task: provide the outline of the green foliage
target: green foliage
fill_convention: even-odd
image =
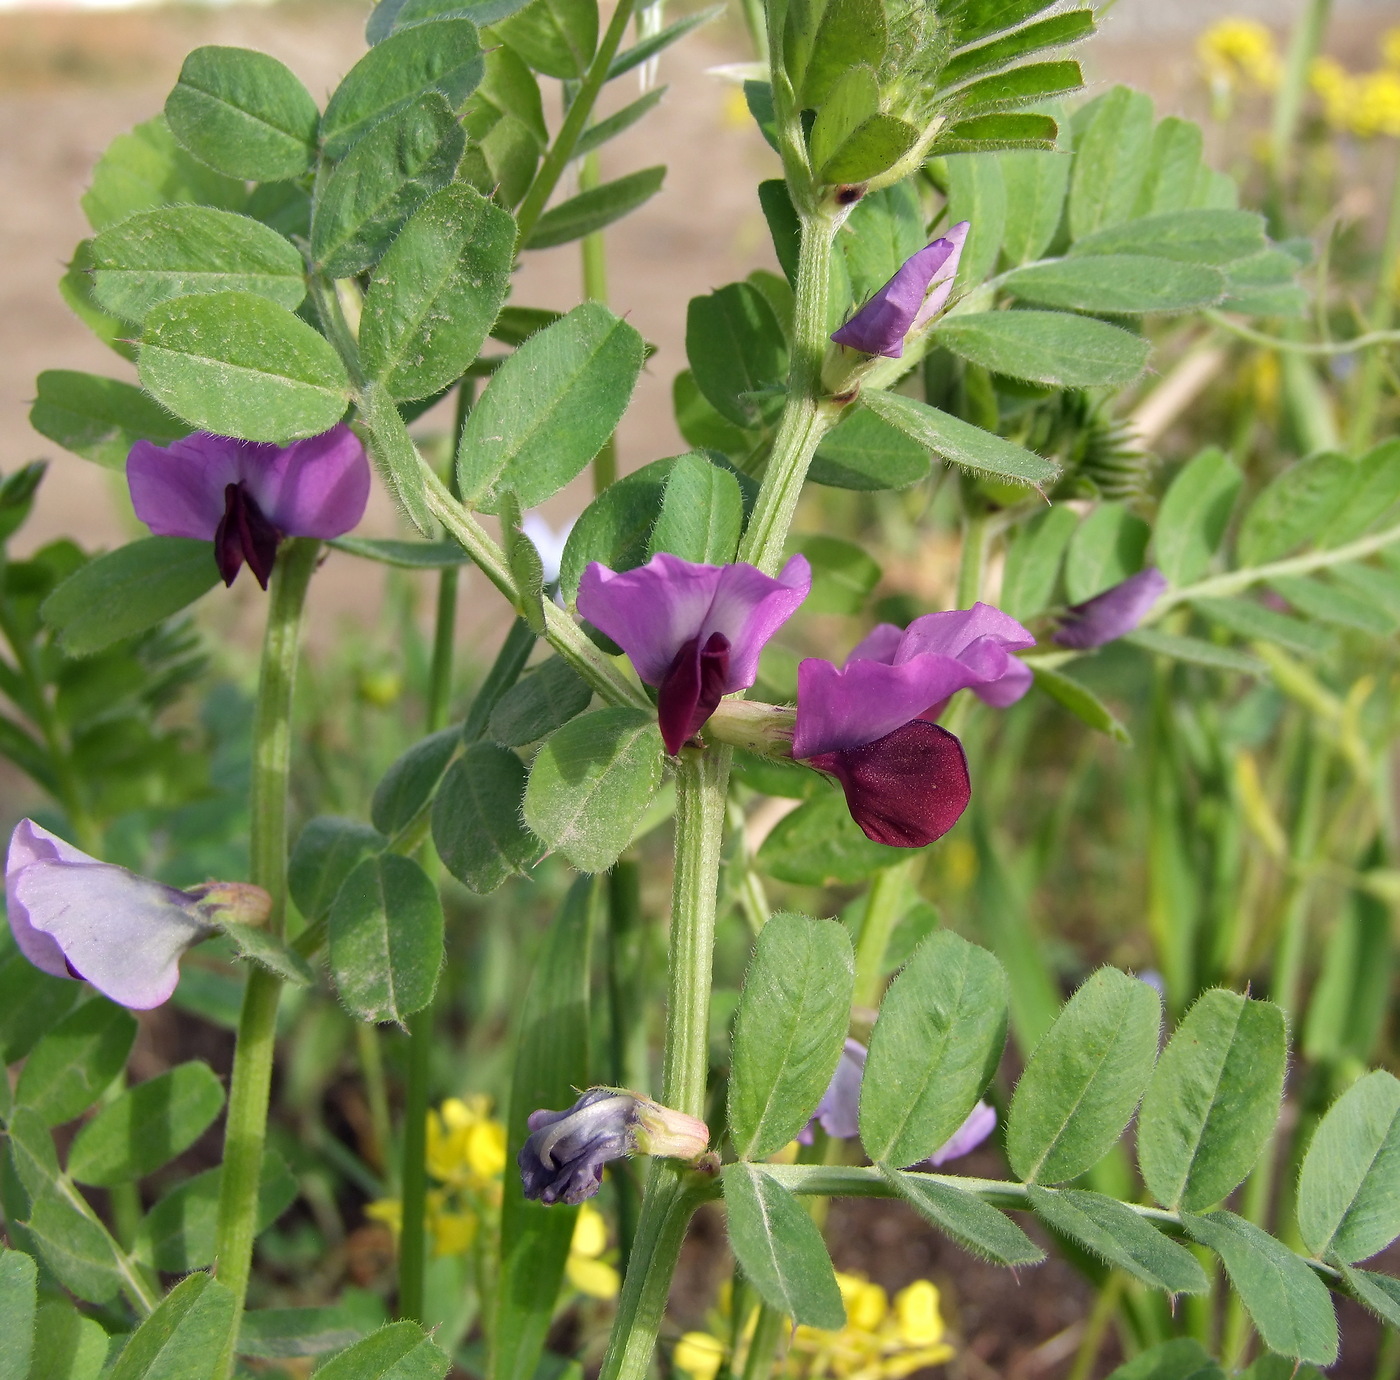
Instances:
[[[1005,1041],[1007,1018],[1006,976],[994,955],[943,929],[924,939],[886,992],[871,1038],[860,1104],[860,1135],[870,1159],[894,1166],[912,1165],[931,1156],[960,1127],[993,1075]]]
[[[813,482],[833,487],[857,490],[900,489],[916,483],[928,476],[930,469],[929,452],[915,439],[866,408],[850,410],[823,439],[817,449],[808,476]]]
[[[1062,388],[1122,386],[1138,378],[1146,363],[1150,347],[1146,341],[1124,329],[1099,320],[1062,313],[1027,309],[1008,312],[975,313],[949,316],[936,327],[934,338],[949,350],[996,373]]]
[[[328,913],[343,882],[360,862],[381,852],[388,840],[370,825],[335,816],[319,816],[309,821],[299,835],[291,852],[288,870],[288,888],[293,901],[307,920],[319,920]]]
[[[881,1173],[898,1195],[939,1231],[975,1255],[1005,1266],[1034,1265],[1045,1259],[1045,1253],[1008,1217],[980,1199],[933,1175],[902,1172],[881,1165]]]
[[[1170,582],[1176,585],[1188,584],[1204,575],[1220,544],[1244,478],[1232,459],[1222,451],[1212,447],[1201,452],[1180,471],[1164,495],[1158,514],[1153,539],[1155,562]]]
[[[0,1380],[25,1380],[29,1373],[34,1338],[36,1307],[36,1265],[30,1257],[17,1250],[1,1250],[0,1255]]]
[[[28,418],[36,431],[84,458],[112,469],[123,470],[132,445],[143,438],[164,446],[188,433],[190,428],[132,385],[94,375],[68,370],[46,370],[38,376],[36,387],[37,396]]]
[[[796,1199],[756,1166],[741,1162],[726,1166],[722,1173],[730,1244],[746,1278],[769,1305],[799,1322],[820,1328],[839,1328],[845,1322],[845,1311],[826,1248],[818,1228]]]
[[[415,743],[390,766],[375,789],[371,804],[371,819],[375,829],[384,835],[392,835],[408,827],[433,798],[445,772],[462,744],[462,729],[456,726],[441,730]],[[348,835],[372,833],[346,821]],[[366,852],[375,846],[372,840],[366,846]]]
[[[324,1380],[442,1380],[452,1365],[449,1358],[414,1322],[400,1321],[389,1325],[341,1353],[317,1372]]]
[[[196,49],[185,58],[178,82],[165,103],[165,116],[177,140],[201,161],[229,178],[274,181],[298,177],[313,167],[319,113],[314,100],[290,70],[271,56],[246,49],[210,46]]]
[[[581,471],[611,435],[628,402],[643,362],[643,342],[636,330],[598,304],[588,303],[574,309],[559,321],[529,337],[497,371],[463,428],[457,459],[458,476],[465,498],[484,507],[499,486],[514,489],[522,509],[541,503]]]
[[[1015,1091],[1007,1122],[1007,1152],[1014,1171],[1026,1182],[1059,1183],[1078,1176],[1099,1162],[1125,1129],[1151,1076],[1156,1055],[1161,1002],[1153,988],[1112,968],[1101,968],[1080,987],[1036,1049]]]
[[[628,843],[661,782],[663,751],[659,728],[653,716],[637,709],[606,708],[573,719],[548,738],[534,759],[524,799],[524,819],[532,831],[551,848],[560,850],[580,872],[599,872],[611,866]]]
[[[686,353],[692,374],[702,394],[723,418],[739,427],[751,427],[765,418],[771,420],[777,390],[787,373],[788,349],[781,327],[765,297],[748,282],[731,284],[710,294],[690,300],[686,324]]]
[[[147,537],[84,564],[50,594],[40,609],[45,621],[56,632],[65,651],[74,656],[85,656],[102,650],[123,639],[156,626],[203,596],[220,580],[210,542],[174,537]]]
[[[79,1183],[108,1187],[147,1176],[189,1147],[212,1123],[225,1104],[222,1084],[206,1064],[193,1061],[179,1065],[120,1094],[81,1128],[69,1149],[66,1172]]]
[[[136,1022],[126,1010],[98,996],[86,1002],[57,1023],[31,1050],[14,1091],[16,1104],[37,1116],[45,1126],[55,1126],[74,1119],[95,1102],[123,1069],[136,1034]]]
[[[729,1126],[740,1159],[763,1159],[784,1146],[803,1129],[826,1090],[839,1059],[848,1022],[855,972],[849,938],[840,923],[781,913],[770,918],[759,934],[734,1023],[733,1064],[729,1084]]]
[[[359,862],[340,887],[328,913],[330,963],[340,997],[357,1018],[369,1022],[399,1022],[431,1003],[443,957],[443,912],[436,887],[416,861],[387,852]]]
[[[173,298],[150,310],[144,320],[138,367],[142,385],[173,413],[198,428],[253,441],[286,442],[326,431],[340,420],[349,399],[349,381],[339,356],[324,337],[284,307],[251,293],[222,291]]]
[[[237,1322],[234,1295],[209,1274],[195,1273],[180,1282],[130,1337],[110,1374],[113,1380],[216,1380],[224,1339]]]
[[[780,820],[761,845],[755,862],[760,871],[778,880],[807,885],[848,885],[862,882],[879,871],[902,862],[905,856],[900,850],[870,841],[852,820],[841,796],[825,789],[820,794]]]
[[[1183,1019],[1160,1058],[1143,1102],[1138,1129],[1138,1154],[1145,1184],[1156,1199],[1172,1209],[1200,1210],[1224,1199],[1245,1177],[1272,1136],[1282,1096],[1287,1050],[1285,1020],[1280,1008],[1217,989],[1204,994]]]
[[[531,230],[525,248],[542,249],[573,241],[603,229],[641,206],[660,190],[666,171],[665,166],[654,166],[586,190],[546,211]]]
[[[744,503],[740,485],[733,472],[696,453],[678,457],[666,476],[660,509],[648,543],[651,553],[668,552],[695,563],[722,564],[733,560],[744,525]]]
[[[1400,1235],[1400,1080],[1378,1069],[1362,1077],[1338,1099],[1317,1128],[1304,1161],[1298,1187],[1298,1228],[1315,1256],[1351,1265],[1378,1253]]]
[[[447,869],[471,890],[481,895],[493,891],[512,876],[525,873],[544,851],[541,841],[521,819],[521,805],[526,786],[526,768],[514,753],[490,743],[475,743],[449,767],[434,797],[431,820],[434,846]]]
[[[569,664],[559,657],[552,657],[531,674],[524,677],[502,696],[491,713],[487,731],[493,740],[505,747],[520,747],[537,741],[561,727],[587,708],[592,698],[592,690]]]

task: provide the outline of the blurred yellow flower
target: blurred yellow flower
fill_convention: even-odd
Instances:
[[[576,1222],[566,1266],[566,1275],[573,1287],[587,1296],[606,1300],[616,1298],[620,1290],[620,1276],[615,1267],[600,1258],[608,1247],[606,1223],[601,1213],[591,1205],[585,1203],[581,1208]]]
[[[1279,84],[1282,69],[1271,30],[1257,21],[1239,18],[1225,18],[1212,25],[1200,35],[1197,41],[1197,53],[1210,85],[1219,93],[1235,89],[1272,90]]]
[[[1400,68],[1400,25],[1386,31],[1382,38],[1381,50],[1383,58],[1387,65],[1396,68]]]
[[[892,1307],[884,1290],[861,1276],[838,1272],[837,1279],[847,1311],[847,1324],[836,1332],[798,1326],[794,1335],[790,1361],[799,1362],[796,1371],[789,1365],[789,1373],[815,1375],[831,1374],[842,1380],[900,1380],[922,1368],[943,1364],[956,1353],[945,1341],[938,1291],[929,1280],[917,1281],[896,1294]]]
[[[1352,114],[1352,130],[1362,137],[1386,136],[1400,138],[1400,71],[1382,69],[1358,78],[1355,104]]]
[[[709,1333],[694,1331],[684,1334],[674,1349],[672,1359],[675,1368],[691,1376],[693,1380],[714,1380],[725,1356],[725,1345]]]
[[[427,1113],[427,1164],[430,1174],[441,1183],[480,1190],[502,1175],[506,1164],[506,1130],[504,1124],[489,1117],[490,1101],[480,1095],[467,1100],[449,1098],[436,1110]]]

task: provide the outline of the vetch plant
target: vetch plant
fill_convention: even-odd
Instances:
[[[685,455],[621,457],[614,437],[650,351],[607,300],[606,228],[660,190],[659,165],[603,179],[600,156],[663,97],[659,86],[601,117],[601,96],[708,17],[634,24],[633,0],[495,0],[458,7],[380,0],[356,62],[322,107],[281,62],[240,47],[193,51],[161,114],[115,141],[96,166],[63,295],[98,338],[134,362],[140,385],[59,368],[40,375],[32,423],[54,442],[125,475],[148,536],[94,556],[61,541],[19,558],[8,546],[41,492],[42,465],[0,480],[0,750],[52,805],[11,840],[0,986],[1,1122],[0,1350],[36,1379],[80,1352],[121,1380],[165,1374],[217,1380],[289,1359],[333,1380],[464,1372],[511,1380],[579,1361],[609,1380],[644,1380],[660,1346],[689,1374],[900,1376],[951,1357],[936,1290],[925,1280],[889,1292],[831,1263],[825,1203],[888,1198],[955,1248],[1014,1269],[1045,1258],[1013,1214],[1038,1218],[1101,1290],[1074,1372],[1088,1376],[1113,1319],[1135,1375],[1181,1380],[1223,1367],[1334,1362],[1339,1294],[1400,1327],[1400,1284],[1380,1255],[1396,1240],[1400,1095],[1386,1023],[1394,958],[1392,637],[1400,621],[1400,458],[1386,350],[1400,233],[1387,233],[1366,327],[1312,340],[1288,161],[1276,148],[1267,222],[1203,156],[1201,131],[1122,85],[1073,102],[1093,11],[982,0],[779,0],[745,7],[760,65],[744,96],[782,171],[759,186],[772,264],[688,304],[684,362],[667,360]],[[268,593],[255,693],[213,680],[200,655],[198,599],[247,564]],[[735,1266],[723,1325],[676,1339],[667,1304],[691,1219],[719,1201]],[[298,694],[306,596],[354,559],[393,568],[391,612],[318,653]],[[136,1082],[130,1012],[169,1000],[169,1020],[210,1022],[229,1050],[227,1085],[198,1059]],[[586,300],[561,312],[511,298],[522,258],[579,243]],[[1279,88],[1276,134],[1286,145],[1323,21],[1304,24]],[[537,510],[586,474],[593,494],[563,538],[544,540]],[[398,505],[398,536],[354,535],[374,482]],[[192,1175],[176,1162],[222,1117],[220,1158]],[[459,595],[483,606],[472,647],[456,646]],[[432,641],[411,616],[412,590],[434,583]],[[1364,357],[1348,380],[1313,368],[1339,352]]]

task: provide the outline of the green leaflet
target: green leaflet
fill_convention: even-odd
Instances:
[[[1112,968],[1100,968],[1079,988],[1035,1050],[1015,1091],[1007,1121],[1007,1152],[1014,1171],[1026,1182],[1060,1183],[1088,1170],[1106,1154],[1125,1129],[1153,1071],[1160,1020],[1160,1000],[1153,988]]]
[[[163,446],[189,433],[189,427],[138,389],[127,383],[77,371],[47,370],[40,373],[36,385],[37,396],[28,418],[36,431],[74,453],[110,469],[122,471],[133,443],[144,438]]]
[[[747,1279],[769,1305],[807,1325],[830,1329],[844,1325],[845,1311],[822,1236],[809,1215],[791,1194],[762,1172],[762,1168],[741,1162],[726,1166],[722,1173],[730,1244]]]
[[[734,1024],[732,1073],[729,1082],[729,1123],[737,1154],[744,1159],[763,1159],[788,1143],[802,1130],[826,1090],[837,1065],[849,1020],[854,978],[853,959],[849,937],[840,923],[793,914],[771,916],[758,936]]]
[[[874,1161],[902,1167],[928,1158],[958,1130],[990,1080],[1004,1046],[1007,1024],[1007,985],[1004,970],[993,955],[948,930],[938,930],[922,942],[886,991],[870,1042],[860,1102],[860,1134],[868,1156]]]
[[[1351,1264],[1376,1254],[1400,1234],[1400,1081],[1384,1070],[1374,1070],[1357,1081],[1334,1103],[1318,1127],[1309,1146],[1298,1184],[1298,1222],[1301,1235],[1315,1255]]]

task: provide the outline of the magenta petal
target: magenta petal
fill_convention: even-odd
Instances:
[[[167,1001],[178,980],[178,961],[185,951],[211,932],[191,912],[186,894],[118,867],[95,860],[26,820],[15,829],[7,862],[6,891],[11,926],[24,953],[50,973],[54,948],[61,956],[64,972],[78,975],[114,1001],[135,1009],[148,1009]]]
[[[715,566],[690,562],[666,553],[658,553],[645,566],[617,574],[595,561],[583,572],[577,603],[579,613],[623,648],[645,683],[661,686],[679,651],[694,638],[702,648],[716,632],[730,643],[730,657],[723,694],[752,685],[763,646],[801,603],[810,585],[810,569],[804,557],[794,556],[775,580],[750,565]]]
[[[953,245],[953,251],[934,274],[930,282],[930,289],[909,330],[917,331],[943,310],[952,291],[960,263],[960,258],[970,226],[969,222],[963,221],[951,227],[942,241]]]
[[[997,1116],[995,1109],[984,1101],[979,1101],[960,1127],[949,1140],[929,1157],[926,1163],[935,1168],[951,1160],[969,1153],[988,1138],[996,1128]]]
[[[1168,586],[1166,577],[1156,567],[1148,567],[1094,597],[1067,610],[1064,623],[1053,635],[1053,641],[1060,645],[1079,650],[1087,650],[1101,646],[1132,631],[1139,625]]]
[[[965,754],[958,739],[938,725],[916,719],[877,740],[857,747],[818,755],[810,759],[813,766],[836,777],[843,789],[852,818],[872,841],[893,847],[921,848],[941,837],[958,821],[970,800],[971,788]]]
[[[930,285],[938,271],[955,251],[955,247],[948,239],[938,239],[908,258],[896,272],[831,338],[836,343],[868,354],[902,358],[904,340],[922,307]]]
[[[878,625],[848,653],[847,665],[856,660],[870,660],[893,665],[904,638],[904,631],[894,624],[883,623]]]
[[[370,467],[361,441],[349,427],[341,423],[329,431],[283,447],[259,447],[260,454],[245,461],[243,480],[267,520],[286,535],[327,539],[343,535],[359,523],[367,505],[371,482]]]
[[[993,606],[980,602],[967,609],[927,614],[913,620],[905,631],[900,649],[893,660],[902,661],[922,653],[935,653],[956,657],[982,639],[993,639],[1009,651],[1029,649],[1035,645],[1035,637],[1016,620]]]
[[[242,479],[244,442],[199,431],[163,447],[145,440],[136,442],[129,453],[126,470],[135,515],[156,535],[212,540],[225,511],[225,487]]]

